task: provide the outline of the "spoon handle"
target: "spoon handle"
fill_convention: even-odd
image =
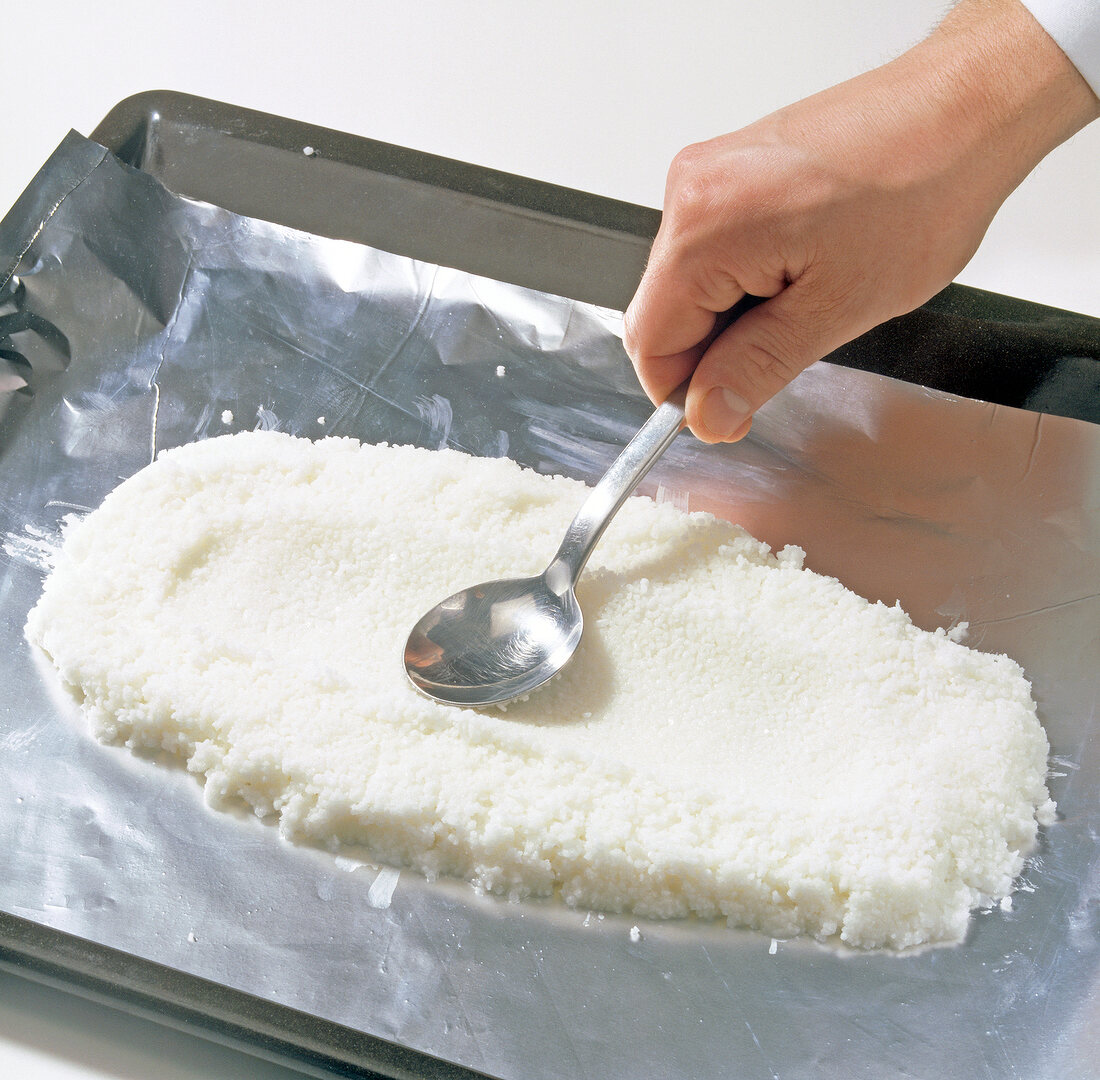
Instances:
[[[559,583],[564,587],[561,570],[568,572],[568,587],[574,586],[595,546],[613,517],[658,459],[668,448],[684,425],[684,408],[687,386],[687,381],[670,394],[668,399],[657,408],[612,464],[582,505],[570,525],[547,574],[547,580],[557,592]]]

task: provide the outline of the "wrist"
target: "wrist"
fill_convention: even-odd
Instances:
[[[1019,0],[961,0],[931,36],[895,63],[920,69],[951,119],[950,130],[970,144],[970,149],[985,150],[988,166],[1004,182],[1006,196],[1045,155],[1100,115],[1100,101],[1070,60]]]

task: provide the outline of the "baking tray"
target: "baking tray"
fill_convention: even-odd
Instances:
[[[324,236],[345,239],[617,309],[626,304],[640,274],[659,216],[651,211],[176,93],[152,93],[122,102],[92,135],[130,165],[162,181],[170,190],[242,213]],[[63,984],[271,1056],[289,1057],[308,1069],[396,1076],[472,1076],[478,1073],[297,1009],[121,951],[4,911],[0,916],[0,961],[26,974]],[[1096,419],[1097,320],[953,285],[923,309],[874,332],[831,358],[845,367],[881,372],[955,394],[1070,417]],[[747,1053],[759,1052],[752,1075],[773,1075],[764,1048],[783,1035],[766,1001],[753,1002],[718,964],[714,980]],[[670,956],[685,930],[673,927],[633,954],[616,954],[623,968],[600,985],[632,979],[645,986],[644,1001],[659,1002],[668,970],[660,970],[656,955]],[[584,963],[575,955],[538,957],[534,973],[566,985],[571,974],[586,986]],[[526,948],[520,913],[497,925],[502,947]],[[437,886],[459,925],[470,901],[462,885]],[[802,950],[797,961],[815,979],[832,971],[833,958]],[[657,1008],[633,1019],[638,1039],[651,1039],[664,1023]],[[846,1059],[843,1046],[828,1051],[854,1075],[876,1075],[872,1060]],[[872,1035],[895,1054],[921,1025]],[[717,956],[727,931],[703,926],[692,933]],[[921,969],[951,990],[952,964],[946,960]],[[1077,1031],[1076,1076],[1088,1076],[1089,1045]],[[579,1048],[561,1046],[561,1075],[568,1075]],[[707,1024],[719,1021],[723,1002],[708,1003]],[[1085,650],[1096,624],[1082,621]],[[898,986],[886,978],[883,994],[898,994]],[[746,958],[745,975],[758,969],[758,959]],[[556,914],[536,911],[533,917],[554,921]],[[1034,958],[1022,953],[1014,961],[1022,966]],[[1096,993],[1081,985],[1083,1003]]]
[[[660,218],[659,211],[223,103],[172,92],[154,91],[127,98],[109,113],[90,136],[129,164],[159,178],[170,190],[238,212],[331,238],[345,239],[539,290],[623,311],[640,279]],[[916,311],[885,324],[830,355],[829,360],[972,398],[1100,422],[1100,335],[1094,318],[953,283]]]

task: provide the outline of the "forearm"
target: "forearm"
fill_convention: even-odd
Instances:
[[[1096,96],[1100,97],[1100,7],[1095,0],[1022,0],[1023,4],[1056,42],[1082,75]]]
[[[904,56],[903,62],[935,71],[939,81],[937,92],[952,100],[961,126],[975,141],[975,149],[986,148],[1010,192],[1047,153],[1100,115],[1100,100],[1061,49],[1019,0],[962,0],[928,39]]]
[[[1018,0],[962,0],[927,38],[892,62],[775,113],[785,137],[815,145],[827,131],[853,154],[857,173],[868,158],[868,179],[879,185],[911,186],[932,182],[959,162],[970,168],[979,163],[989,189],[981,197],[1003,201],[1046,154],[1100,115],[1100,102],[1070,60]]]

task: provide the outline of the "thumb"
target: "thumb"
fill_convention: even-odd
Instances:
[[[811,296],[799,280],[738,318],[710,343],[693,373],[686,400],[686,419],[693,433],[704,442],[736,441],[748,433],[753,413],[807,367],[874,324],[851,325]]]

